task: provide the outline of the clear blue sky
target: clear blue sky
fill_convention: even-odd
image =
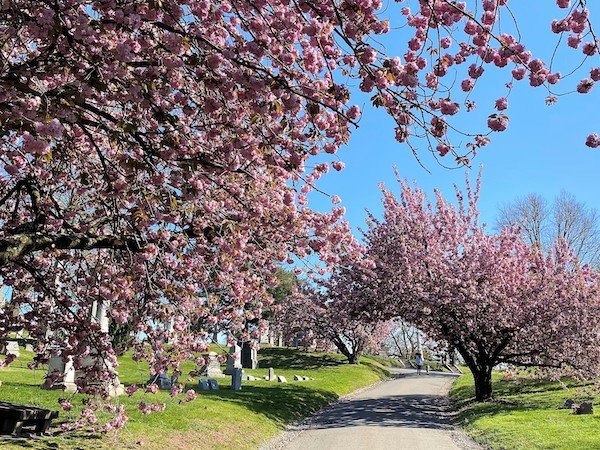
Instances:
[[[550,200],[563,189],[571,193],[589,206],[600,210],[600,199],[597,188],[600,175],[600,149],[590,149],[584,145],[585,137],[592,131],[600,132],[600,117],[598,113],[600,85],[595,87],[591,94],[583,95],[575,93],[560,97],[558,103],[548,107],[544,101],[548,93],[544,88],[530,88],[527,79],[516,83],[509,97],[510,126],[506,132],[493,134],[491,144],[480,151],[473,164],[470,176],[475,179],[480,164],[483,164],[483,182],[479,206],[483,221],[493,226],[499,205],[532,192],[538,193]],[[358,130],[354,131],[350,143],[337,154],[346,164],[346,169],[341,172],[331,172],[322,178],[317,186],[331,194],[338,194],[347,210],[346,217],[355,229],[364,226],[365,207],[379,216],[381,212],[381,198],[378,183],[383,182],[390,188],[396,188],[392,167],[396,165],[402,177],[415,181],[430,194],[436,186],[447,196],[453,195],[453,183],[464,184],[465,169],[450,170],[441,168],[421,143],[421,156],[430,173],[426,172],[415,160],[408,147],[395,141],[393,135],[394,124],[383,111],[374,109],[368,105],[368,97],[355,90],[354,102],[366,107]],[[550,2],[521,2],[512,9],[521,20],[519,24],[524,44],[544,60],[549,60],[557,38],[549,32],[550,20],[561,12]],[[510,80],[510,70],[498,71],[486,65],[486,73],[476,89],[477,110],[463,116],[462,128],[469,131],[483,131],[495,99],[505,94],[504,83]],[[564,72],[578,62],[572,51],[558,52],[557,68]],[[588,74],[585,68],[578,77],[572,77],[559,83],[558,90],[564,92],[573,90],[578,80]],[[398,55],[402,49],[393,45],[402,36],[402,31],[383,40],[389,54]],[[329,199],[315,193],[310,199],[312,207],[326,211],[331,205]],[[392,26],[400,24],[397,5],[392,3],[387,13],[392,19]],[[591,65],[600,66],[600,61],[597,56]],[[542,8],[530,5],[542,3],[547,6]]]

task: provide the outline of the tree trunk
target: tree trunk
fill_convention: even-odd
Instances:
[[[360,355],[358,352],[354,352],[356,353],[352,353],[348,356],[348,360],[350,364],[358,364]]]
[[[474,377],[475,387],[475,396],[477,401],[487,401],[492,399],[493,390],[492,383],[492,367],[486,367],[482,369],[480,368],[475,369],[471,369]]]
[[[337,336],[332,339],[334,344],[338,349],[348,360],[350,364],[357,364],[361,353],[360,350],[354,349],[349,349],[346,343],[339,337]]]

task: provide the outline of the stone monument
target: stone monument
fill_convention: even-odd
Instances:
[[[241,353],[242,349],[239,345],[235,344],[230,347],[228,356],[227,361],[227,365],[224,373],[228,375],[232,375],[234,373],[234,369],[238,368],[242,369],[242,364]]]

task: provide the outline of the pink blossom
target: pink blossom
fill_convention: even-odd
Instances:
[[[507,109],[508,105],[508,101],[506,97],[501,97],[495,101],[495,108],[500,111]]]
[[[585,142],[586,146],[593,148],[596,148],[600,146],[600,137],[595,133],[591,133],[593,134],[588,135]]]
[[[503,114],[493,114],[488,117],[488,127],[493,131],[505,131],[507,128],[509,120],[507,116]]]

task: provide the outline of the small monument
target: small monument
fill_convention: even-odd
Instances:
[[[72,357],[69,356],[66,363],[61,356],[50,356],[48,363],[48,369],[47,378],[52,378],[57,377],[59,381],[55,382],[50,386],[46,384],[41,385],[43,389],[59,389],[69,393],[73,393],[77,391],[77,386],[75,382],[75,371],[72,360]]]
[[[283,376],[277,376],[277,381],[281,383],[287,383],[287,379]]]
[[[228,356],[227,361],[227,365],[224,373],[228,375],[232,375],[234,373],[234,369],[238,368],[242,369],[242,364],[241,353],[242,349],[239,345],[235,344],[230,347]]]
[[[276,377],[274,369],[271,367],[269,367],[268,372],[268,374],[266,378],[269,381],[275,381],[276,379]]]
[[[219,361],[218,360],[217,353],[211,351],[208,356],[208,360],[201,370],[200,376],[215,377],[223,377],[225,376],[221,370]]]
[[[593,407],[592,402],[583,402],[580,404],[573,404],[572,406],[572,410],[573,414],[581,415],[584,414],[593,414]]]
[[[231,389],[234,390],[241,390],[242,384],[242,368],[234,368],[233,371],[231,385]]]
[[[20,353],[18,343],[17,341],[7,341],[6,344],[5,349],[4,351],[5,355],[14,355],[15,357],[19,357]]]
[[[160,390],[170,390],[175,382],[177,382],[178,377],[169,377],[166,372],[156,375],[151,375],[148,381],[148,385],[153,384],[157,384]]]
[[[254,369],[258,369],[258,365],[257,350],[251,346],[251,342],[247,341],[243,343],[241,355],[242,368]]]

